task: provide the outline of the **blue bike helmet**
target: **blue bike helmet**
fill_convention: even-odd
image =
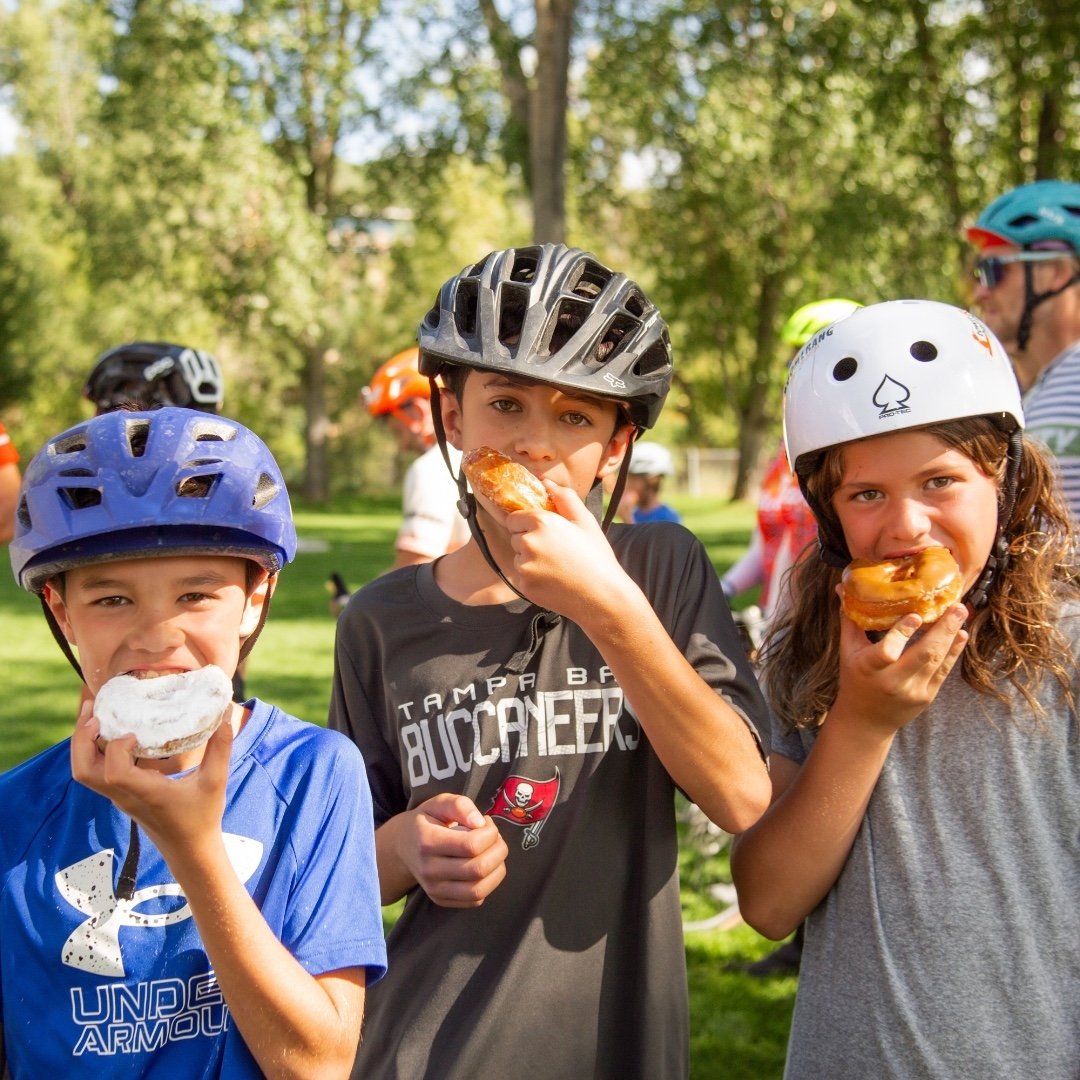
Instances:
[[[40,594],[50,576],[78,566],[131,557],[173,554],[234,555],[252,560],[275,574],[296,555],[296,535],[284,479],[270,451],[258,437],[234,420],[182,408],[169,407],[145,412],[115,411],[94,417],[50,439],[25,469],[10,554],[14,576],[24,589]]]
[[[973,226],[967,229],[968,238],[979,250],[994,245],[1011,244],[1024,248],[1050,241],[1062,241],[1080,253],[1080,183],[1052,180],[1041,180],[1020,186],[1002,195],[985,208]]]

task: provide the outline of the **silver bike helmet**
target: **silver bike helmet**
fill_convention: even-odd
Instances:
[[[508,372],[558,386],[571,387],[619,401],[637,428],[646,429],[654,425],[671,385],[672,351],[667,327],[657,308],[634,282],[621,273],[609,269],[587,252],[562,245],[547,244],[495,251],[446,282],[418,330],[421,373],[433,378],[449,365]]]

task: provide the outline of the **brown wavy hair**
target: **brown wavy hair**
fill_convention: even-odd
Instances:
[[[1047,452],[1025,436],[1022,445],[1015,504],[1003,531],[1010,553],[1006,569],[998,571],[990,587],[986,605],[971,612],[966,625],[970,637],[960,661],[961,678],[976,691],[1007,702],[1001,681],[1011,683],[1038,717],[1044,714],[1037,690],[1047,674],[1062,684],[1071,708],[1077,707],[1071,689],[1077,662],[1069,643],[1056,628],[1056,610],[1065,599],[1080,599],[1076,563],[1077,534]],[[838,689],[840,608],[835,592],[842,570],[824,564],[813,545],[805,550],[783,583],[789,602],[770,629],[762,649],[763,685],[774,712],[787,729],[817,727],[831,706]],[[970,458],[985,474],[997,480],[1000,501],[1009,440],[991,419],[976,417],[930,425],[922,429]],[[807,484],[836,535],[843,535],[831,503],[843,473],[843,445],[827,451]]]

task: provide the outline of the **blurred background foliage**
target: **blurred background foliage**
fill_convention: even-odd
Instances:
[[[80,389],[97,354],[125,340],[166,338],[210,349],[226,369],[226,410],[258,430],[277,452],[297,492],[316,503],[348,492],[394,492],[402,469],[392,439],[367,419],[357,393],[380,362],[410,342],[441,281],[494,248],[546,239],[576,243],[638,280],[671,322],[678,380],[656,435],[675,446],[732,447],[740,453],[734,495],[742,496],[776,437],[786,353],[777,336],[786,315],[808,300],[835,294],[866,302],[911,295],[966,302],[964,227],[993,196],[1022,181],[1080,174],[1080,26],[1069,6],[1050,0],[829,0],[759,3],[706,0],[478,0],[4,0],[0,16],[0,414],[27,459],[47,435],[90,414]]]

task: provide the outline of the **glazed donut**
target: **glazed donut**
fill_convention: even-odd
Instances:
[[[473,490],[491,501],[501,509],[510,512],[524,509],[533,510],[555,510],[554,505],[540,480],[524,467],[490,447],[483,446],[464,452],[462,459],[462,468]]]
[[[137,738],[136,757],[165,758],[197,747],[209,739],[225,717],[232,700],[232,681],[220,667],[209,665],[192,671],[141,678],[130,674],[116,675],[102,686],[95,699],[94,712],[99,721],[101,738],[107,742],[131,733]]]
[[[960,598],[962,585],[959,569],[951,553],[944,547],[932,546],[910,556],[877,562],[859,559],[850,563],[842,574],[842,612],[864,630],[887,630],[903,615],[913,612],[919,614],[925,625],[936,621],[950,605]]]

